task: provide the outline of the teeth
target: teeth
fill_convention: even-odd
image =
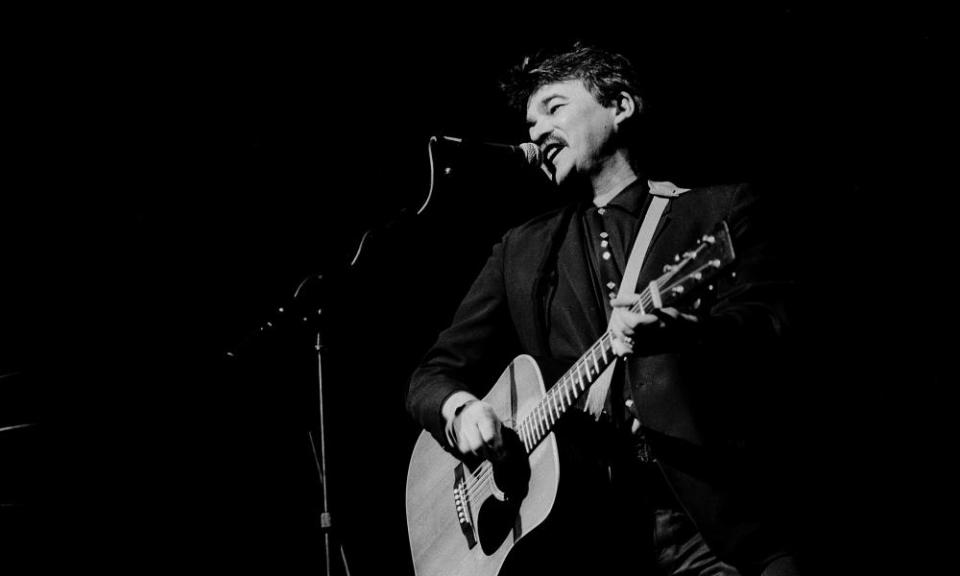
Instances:
[[[556,156],[563,147],[559,145],[552,145],[547,148],[545,156],[548,161],[552,162]]]

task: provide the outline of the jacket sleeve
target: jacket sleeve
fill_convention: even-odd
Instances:
[[[717,299],[704,321],[703,344],[725,346],[734,345],[738,347],[769,343],[782,337],[788,331],[788,307],[794,285],[786,255],[783,249],[782,227],[778,226],[777,214],[769,207],[769,200],[757,195],[750,186],[742,185],[733,193],[725,218],[728,223],[736,255],[733,271],[736,275],[726,275],[717,284]]]
[[[645,352],[631,358],[628,364],[628,376],[641,421],[651,429],[698,443],[707,437],[744,437],[748,428],[760,426],[757,416],[778,401],[774,397],[782,385],[784,367],[777,364],[789,331],[788,312],[794,288],[789,265],[781,251],[776,215],[750,187],[743,185],[715,199],[721,203],[704,209],[728,223],[736,257],[731,270],[715,283],[714,297],[704,299],[705,306],[694,313],[700,318],[696,325],[677,325],[677,330],[657,339]],[[711,222],[704,220],[703,225],[709,229]]]
[[[505,367],[512,351],[516,350],[516,334],[510,318],[504,281],[504,255],[507,236],[495,246],[489,258],[455,313],[451,326],[442,332],[411,377],[406,402],[407,410],[421,426],[432,433],[442,445],[446,446],[441,408],[448,397],[459,390],[467,390],[481,398],[492,385],[498,373]]]

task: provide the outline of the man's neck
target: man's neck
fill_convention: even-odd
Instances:
[[[593,204],[599,207],[604,206],[618,194],[639,178],[623,155],[615,155],[611,160],[610,164],[604,168],[601,172],[590,180],[594,191]]]

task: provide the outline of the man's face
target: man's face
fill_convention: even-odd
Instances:
[[[616,105],[604,106],[589,92],[580,79],[575,79],[546,85],[537,90],[529,100],[526,117],[531,141],[540,146],[544,169],[551,174],[555,183],[560,184],[572,174],[576,174],[588,177],[598,174],[603,170],[604,162],[612,153],[611,138],[615,128]]]

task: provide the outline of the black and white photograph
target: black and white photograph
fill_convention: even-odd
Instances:
[[[24,9],[5,17],[0,215],[0,571],[11,574],[90,570],[104,575],[203,571],[336,576],[504,576],[538,574],[783,576],[844,573],[938,574],[951,563],[947,537],[954,533],[950,389],[946,367],[954,325],[951,210],[952,70],[944,13],[918,5],[831,8],[782,4],[701,7],[637,3],[606,5],[407,6]]]

